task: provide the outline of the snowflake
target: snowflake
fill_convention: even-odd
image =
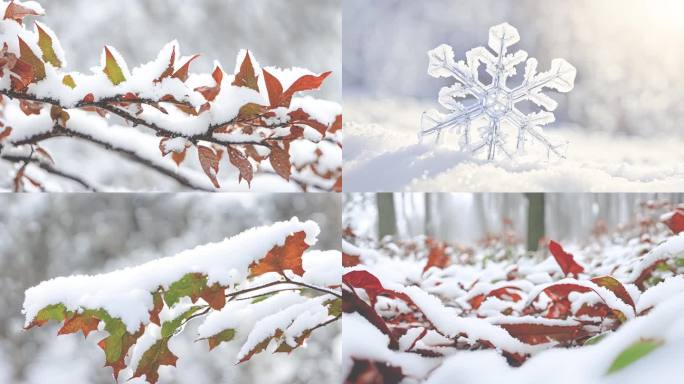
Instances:
[[[444,44],[428,52],[429,60],[428,74],[434,77],[453,77],[457,81],[454,85],[442,88],[439,93],[439,103],[452,112],[445,114],[432,110],[423,113],[419,138],[435,133],[438,142],[443,130],[459,130],[461,137],[460,147],[471,150],[474,155],[486,148],[488,160],[494,160],[499,149],[512,159],[512,150],[523,154],[528,136],[546,148],[548,157],[552,153],[564,158],[559,150],[560,146],[551,143],[542,133],[542,126],[556,121],[553,112],[558,103],[542,92],[546,87],[561,92],[569,92],[573,87],[577,70],[564,59],[554,59],[548,72],[537,73],[537,61],[522,50],[509,54],[507,49],[520,40],[517,29],[506,23],[490,27],[488,44],[494,53],[484,47],[478,47],[466,52],[466,61],[455,62],[453,48]],[[506,83],[509,78],[516,75],[516,66],[526,61],[524,79],[521,85],[510,89]],[[525,115],[516,104],[524,101],[531,102],[544,109]],[[488,86],[479,79],[479,67],[483,62],[486,66],[486,71],[492,79]],[[510,131],[518,133],[515,148],[506,139]],[[480,140],[472,140],[470,131],[472,126],[479,128]],[[465,105],[457,100],[468,98],[469,103]]]

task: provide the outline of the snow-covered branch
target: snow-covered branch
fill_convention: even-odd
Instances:
[[[11,128],[2,140],[3,147],[28,145],[57,136],[83,136],[85,130],[107,148],[121,147],[120,143],[133,140],[122,132],[115,136],[97,131],[125,123],[157,140],[157,145],[147,147],[146,160],[155,149],[158,157],[170,156],[178,167],[184,161],[188,148],[196,148],[200,167],[210,182],[210,189],[221,189],[218,174],[223,154],[238,173],[238,183],[245,179],[249,185],[262,166],[288,181],[302,170],[294,163],[303,156],[313,158],[314,163],[324,156],[326,172],[316,172],[317,164],[311,165],[310,172],[293,183],[304,189],[310,188],[328,190],[341,189],[341,150],[324,150],[318,143],[335,142],[339,146],[339,136],[342,124],[341,107],[336,103],[297,94],[319,88],[331,72],[317,74],[301,68],[284,69],[261,66],[247,50],[238,53],[235,71],[228,73],[217,61],[211,74],[191,74],[190,65],[199,55],[182,57],[177,41],[168,43],[153,61],[129,70],[124,58],[112,47],[105,46],[98,66],[89,74],[65,71],[66,59],[55,33],[37,21],[34,30],[28,30],[23,24],[25,16],[41,16],[44,10],[35,2],[2,2],[3,19],[0,23],[0,93],[3,106],[0,112],[0,128]],[[138,162],[160,172],[157,161]],[[196,184],[177,180],[185,187],[196,188]]]
[[[44,325],[51,320],[63,324],[58,334],[103,332],[107,335],[98,343],[105,352],[106,366],[112,367],[115,378],[125,370],[128,377],[143,377],[150,383],[157,382],[159,366],[175,365],[177,358],[169,347],[169,339],[183,331],[184,325],[193,320],[203,318],[198,330],[199,339],[206,340],[211,350],[227,342],[239,342],[243,346],[235,361],[243,362],[272,345],[275,352],[290,352],[303,345],[312,332],[339,319],[341,315],[342,300],[340,291],[341,255],[339,251],[306,251],[316,243],[320,229],[314,221],[302,222],[295,218],[288,221],[251,229],[220,242],[205,245],[165,258],[158,259],[141,265],[93,276],[80,275],[56,278],[42,283],[26,291],[23,311],[27,329]]]

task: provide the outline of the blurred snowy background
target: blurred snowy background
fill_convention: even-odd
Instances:
[[[621,0],[554,2],[539,0],[429,0],[420,2],[400,0],[344,0],[343,5],[343,30],[345,121],[351,122],[345,129],[346,188],[350,191],[442,190],[503,191],[520,190],[573,191],[674,190],[684,186],[683,154],[678,149],[684,142],[681,126],[684,116],[684,105],[680,101],[684,86],[681,64],[684,59],[684,52],[677,48],[684,44],[683,3],[678,0]],[[420,114],[429,107],[442,110],[436,101],[439,88],[453,84],[450,80],[427,76],[427,51],[442,43],[452,44],[457,60],[461,60],[470,48],[486,45],[489,27],[506,21],[518,29],[522,41],[516,45],[538,59],[540,70],[546,70],[553,58],[564,57],[578,69],[574,90],[567,94],[550,93],[560,104],[555,114],[557,122],[544,130],[560,142],[569,141],[568,162],[541,168],[533,164],[501,166],[494,169],[445,151],[430,152],[427,148],[415,146]],[[402,172],[388,172],[378,178],[379,170],[389,168],[390,163]]]
[[[197,0],[193,1],[173,0],[40,0],[47,14],[39,19],[52,28],[57,35],[67,55],[68,68],[84,72],[99,64],[100,52],[105,44],[116,46],[131,68],[156,58],[159,51],[167,42],[177,38],[184,56],[194,53],[203,54],[191,67],[198,72],[211,72],[213,60],[221,62],[227,70],[232,70],[239,50],[245,48],[250,49],[261,64],[285,67],[298,66],[308,68],[315,72],[334,71],[318,95],[323,98],[341,101],[341,31],[340,0],[254,0],[250,1],[232,0]]]
[[[680,193],[602,194],[572,194],[470,193],[350,193],[343,196],[343,227],[349,227],[358,235],[377,239],[379,235],[392,235],[405,240],[425,234],[436,239],[466,245],[473,245],[487,236],[507,234],[514,235],[517,241],[524,244],[534,227],[542,231],[531,235],[585,244],[596,232],[609,233],[637,225],[644,219],[658,219],[659,213],[669,211],[666,207],[652,209],[653,204],[668,202],[672,207],[684,202],[684,195]],[[541,219],[536,223],[530,223],[534,216]]]
[[[86,340],[76,335],[57,336],[58,326],[54,324],[27,332],[23,331],[22,301],[25,289],[49,278],[80,273],[98,273],[138,264],[210,242],[218,241],[248,228],[294,217],[316,220],[323,229],[315,249],[340,249],[340,199],[332,195],[279,194],[217,195],[178,194],[136,195],[97,194],[93,195],[0,195],[0,352],[0,383],[112,383],[111,369],[103,368],[104,355],[96,344],[100,335],[92,335]],[[340,329],[337,323],[313,334],[306,347],[287,355],[259,354],[249,362],[235,366],[233,362],[240,346],[227,343],[210,353],[204,343],[194,343],[195,327],[185,330],[178,343],[178,368],[163,367],[160,383],[336,383],[342,381],[339,377]]]

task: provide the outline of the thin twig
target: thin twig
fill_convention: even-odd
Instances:
[[[1,158],[6,161],[11,162],[24,162],[28,161],[33,164],[39,167],[49,173],[72,181],[82,186],[86,189],[93,192],[97,192],[97,189],[85,180],[79,176],[71,174],[65,171],[58,169],[52,165],[34,158],[18,156],[7,155],[3,155]]]

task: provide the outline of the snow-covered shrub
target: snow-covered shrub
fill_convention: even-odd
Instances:
[[[684,208],[649,201],[636,222],[609,233],[598,225],[591,239],[583,244],[566,244],[567,250],[556,241],[549,241],[548,250],[528,254],[504,236],[468,247],[439,243],[424,237],[410,241],[374,242],[346,231],[343,246],[343,374],[348,384],[375,383],[412,383],[491,382],[538,383],[548,382],[553,374],[565,382],[600,382],[611,379],[623,382],[642,382],[647,378],[663,378],[662,382],[675,382],[671,376],[677,369],[669,363],[681,355],[684,338],[680,325],[684,318],[684,225]],[[658,357],[649,356],[648,365],[631,364],[658,350]],[[662,209],[669,209],[670,213],[660,216]]]
[[[49,176],[68,180],[86,189],[101,189],[81,176],[77,170],[60,169],[58,160],[39,144],[54,138],[67,137],[106,149],[173,179],[186,189],[215,190],[221,188],[219,169],[224,158],[238,170],[238,183],[244,179],[249,186],[257,173],[275,174],[305,190],[341,190],[341,107],[336,103],[297,94],[319,88],[331,72],[316,74],[301,68],[284,69],[260,66],[249,51],[238,52],[234,73],[226,72],[217,61],[211,74],[190,73],[190,65],[199,55],[182,56],[177,41],[169,42],[151,62],[129,69],[122,56],[112,46],[105,46],[98,65],[91,75],[66,71],[66,57],[54,32],[36,20],[33,31],[24,26],[24,17],[41,15],[45,12],[37,2],[2,1],[0,11],[4,16],[0,24],[0,156],[2,160],[16,164],[12,188],[16,190],[45,190]],[[188,150],[194,154],[206,178],[189,168],[177,168],[185,160]]]
[[[341,255],[339,251],[306,251],[315,244],[321,228],[313,221],[300,222],[297,218],[249,230],[220,242],[204,245],[167,258],[158,259],[141,265],[94,276],[80,275],[52,279],[26,290],[24,308],[27,329],[43,325],[52,320],[63,323],[58,334],[82,333],[86,337],[91,333],[107,333],[98,343],[105,353],[105,365],[111,367],[116,379],[123,370],[133,378],[143,378],[152,384],[158,380],[160,366],[175,366],[177,359],[173,352],[172,338],[183,331],[185,325],[195,319],[203,319],[198,328],[198,338],[207,342],[210,350],[226,342],[239,342],[242,346],[234,361],[240,363],[267,349],[288,353],[303,345],[312,332],[339,319],[341,315]]]

